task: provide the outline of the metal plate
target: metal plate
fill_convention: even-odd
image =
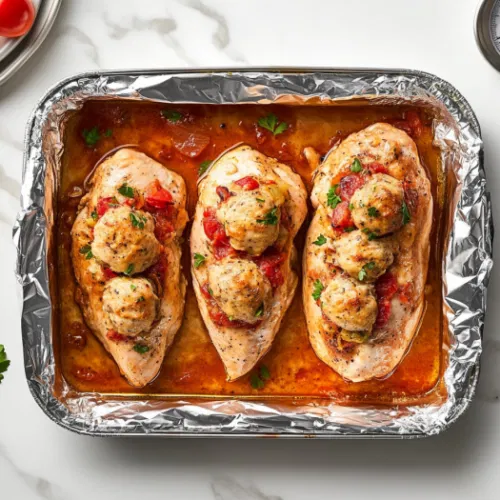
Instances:
[[[491,65],[500,71],[500,0],[484,0],[479,7],[476,15],[475,24],[475,33],[476,41],[483,55]]]
[[[12,39],[7,39],[0,36],[0,86],[4,83],[20,69],[39,47],[51,29],[57,15],[62,0],[35,0],[36,18],[31,30],[24,37]]]
[[[486,290],[492,266],[492,242],[493,230],[490,199],[486,186],[479,124],[469,104],[453,86],[431,74],[408,70],[317,69],[249,69],[146,71],[89,73],[64,80],[49,91],[41,100],[31,116],[27,128],[21,211],[14,229],[14,238],[18,253],[17,275],[23,289],[22,327],[27,380],[34,398],[48,416],[63,427],[84,434],[103,436],[258,436],[343,438],[347,437],[412,438],[438,434],[454,422],[468,407],[474,395],[478,379],[486,303]],[[409,406],[345,406],[330,400],[309,402],[300,400],[284,401],[192,398],[184,400],[127,396],[109,398],[93,393],[74,393],[68,386],[63,400],[54,397],[56,365],[52,343],[52,293],[57,283],[49,281],[51,245],[58,174],[62,155],[65,117],[80,108],[88,98],[125,99],[160,102],[227,103],[255,103],[288,102],[292,99],[326,101],[362,98],[364,103],[405,104],[430,101],[438,112],[434,121],[434,142],[441,150],[443,163],[449,167],[461,186],[449,199],[451,229],[445,258],[443,292],[451,344],[447,366],[442,378],[447,396],[431,403]]]

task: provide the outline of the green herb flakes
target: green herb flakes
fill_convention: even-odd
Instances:
[[[288,124],[285,122],[278,122],[278,118],[275,114],[271,113],[265,117],[261,117],[258,121],[258,125],[272,132],[274,136],[276,136],[284,132],[288,128]]]
[[[327,194],[327,204],[329,208],[335,209],[338,204],[342,201],[340,197],[336,193],[338,186],[338,184],[336,184],[330,188]]]
[[[135,351],[140,354],[144,354],[150,350],[149,346],[142,344],[135,344],[133,348],[134,350]]]
[[[362,171],[362,166],[360,161],[356,158],[353,162],[350,168],[351,171],[355,173],[358,173]]]
[[[206,160],[202,162],[201,163],[198,170],[198,175],[200,176],[204,174],[210,166],[212,163],[212,161],[210,160]]]
[[[199,253],[195,253],[194,256],[194,264],[195,268],[199,268],[206,260],[206,257],[203,255]]]
[[[316,279],[313,284],[313,291],[312,296],[315,300],[319,300],[322,292],[325,288],[321,281],[318,279]]]
[[[99,140],[100,138],[98,127],[94,127],[90,129],[91,130],[85,129],[83,130],[82,135],[84,139],[87,146],[95,146]]]
[[[85,258],[88,260],[92,258],[93,256],[93,254],[91,250],[91,246],[90,245],[86,245],[82,247],[79,249],[80,254],[85,255]]]
[[[410,222],[411,218],[409,210],[407,205],[406,202],[403,201],[401,212],[402,212],[403,224],[404,225],[405,225]]]
[[[324,245],[327,241],[327,238],[322,234],[320,234],[317,239],[312,243],[315,245],[320,246]]]
[[[177,122],[183,118],[183,115],[179,112],[172,110],[163,110],[161,113],[168,121],[172,123],[176,123]]]
[[[257,219],[257,223],[267,225],[277,225],[278,221],[277,210],[276,206],[268,212],[263,219]]]
[[[129,198],[134,198],[134,189],[126,184],[127,183],[123,183],[118,189],[118,192],[122,195]]]

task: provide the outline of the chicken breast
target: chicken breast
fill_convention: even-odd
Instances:
[[[303,259],[303,298],[310,340],[318,357],[346,379],[356,382],[387,377],[394,371],[408,350],[415,335],[424,309],[424,293],[429,257],[429,238],[432,222],[433,204],[429,178],[420,163],[416,144],[406,133],[385,123],[378,123],[350,136],[329,153],[315,173],[311,199],[315,213],[308,231]]]
[[[305,188],[300,177],[287,166],[258,152],[247,145],[241,145],[225,153],[214,162],[199,184],[199,197],[191,233],[191,249],[193,285],[201,312],[211,338],[224,364],[228,380],[232,381],[248,373],[270,348],[284,315],[294,296],[298,280],[295,269],[297,258],[293,241],[307,213]]]
[[[160,370],[165,354],[181,324],[183,315],[186,284],[180,265],[181,252],[180,239],[187,221],[185,183],[181,177],[137,150],[124,147],[98,165],[91,178],[88,193],[82,198],[78,214],[72,229],[72,261],[78,285],[78,300],[87,324],[115,360],[121,372],[134,387],[143,387],[154,379]]]

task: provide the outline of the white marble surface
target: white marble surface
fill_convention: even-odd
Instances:
[[[450,430],[437,438],[418,441],[340,441],[92,439],[78,436],[56,426],[38,409],[25,384],[20,331],[20,303],[13,271],[15,258],[10,232],[17,211],[20,189],[24,128],[30,112],[47,88],[63,78],[85,70],[124,68],[159,68],[209,66],[266,65],[405,67],[430,71],[453,83],[465,95],[477,113],[483,131],[488,179],[494,202],[500,189],[500,98],[500,75],[479,55],[472,29],[477,0],[368,0],[240,1],[232,0],[139,1],[66,0],[52,32],[34,58],[0,90],[0,279],[0,342],[5,344],[13,364],[0,388],[0,498],[8,500],[150,499],[291,500],[330,498],[415,498],[491,499],[500,497],[500,334],[497,326],[500,320],[498,273],[495,269],[490,289],[483,368],[478,396],[469,412]],[[495,220],[500,221],[499,204],[494,203]]]

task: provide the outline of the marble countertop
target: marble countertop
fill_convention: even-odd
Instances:
[[[500,157],[500,76],[482,57],[474,42],[473,21],[478,0],[406,0],[352,1],[296,0],[256,0],[248,2],[225,0],[136,1],[66,0],[53,29],[39,51],[16,76],[0,88],[0,315],[4,324],[0,332],[0,343],[5,344],[12,364],[0,389],[0,498],[8,500],[153,499],[173,498],[231,500],[298,500],[320,498],[365,498],[390,500],[402,498],[498,498],[500,487],[500,332],[500,308],[493,307],[499,295],[500,278],[495,269],[491,281],[485,335],[482,375],[476,400],[469,411],[445,434],[431,439],[412,441],[229,440],[133,439],[94,439],[70,433],[51,422],[32,399],[25,382],[20,329],[20,294],[14,275],[15,252],[10,233],[19,206],[24,130],[29,114],[46,89],[61,79],[86,70],[212,66],[278,66],[404,67],[431,71],[456,86],[472,104],[482,127],[488,180],[494,203],[494,216],[500,221],[499,206],[495,201],[500,182],[496,159]]]

